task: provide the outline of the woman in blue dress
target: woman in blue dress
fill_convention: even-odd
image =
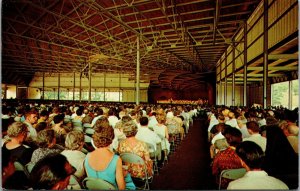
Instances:
[[[87,154],[84,164],[85,169],[88,177],[99,178],[104,180],[114,185],[118,190],[122,190],[127,189],[133,190],[136,188],[129,173],[122,169],[122,161],[120,157],[110,150],[110,145],[114,137],[114,131],[112,127],[104,127],[94,133],[93,138],[93,145],[95,146],[95,150]]]

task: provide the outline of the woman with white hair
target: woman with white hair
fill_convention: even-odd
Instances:
[[[72,166],[76,168],[76,172],[73,174],[79,179],[77,180],[81,180],[85,177],[85,173],[83,165],[84,160],[86,156],[86,154],[85,154],[81,151],[84,145],[84,136],[83,132],[79,131],[72,131],[68,133],[65,140],[65,148],[66,148],[61,154],[65,156]]]
[[[8,128],[7,132],[8,138],[9,136],[7,143],[6,141],[2,147],[3,150],[7,150],[7,151],[12,159],[13,158],[17,161],[24,165],[28,163],[30,161],[32,154],[33,150],[24,145],[23,144],[27,137],[29,132],[26,125],[24,123],[20,122],[13,122]]]

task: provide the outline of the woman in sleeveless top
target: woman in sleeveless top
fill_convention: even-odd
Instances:
[[[84,164],[85,169],[88,177],[99,178],[104,180],[114,185],[118,190],[131,189],[135,189],[135,186],[132,181],[130,176],[127,172],[123,172],[122,164],[122,160],[119,156],[115,154],[109,149],[111,144],[114,137],[114,130],[110,127],[104,127],[94,133],[93,138],[93,143],[96,149],[92,152],[87,154]]]

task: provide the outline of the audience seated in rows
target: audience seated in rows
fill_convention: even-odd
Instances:
[[[285,183],[280,180],[268,175],[262,168],[264,153],[260,146],[255,143],[256,142],[250,141],[244,141],[236,148],[236,152],[247,171],[243,177],[236,180],[230,182],[227,188],[229,190],[235,189],[240,190],[245,189],[249,190],[256,189],[256,190],[267,189],[273,190],[274,189],[282,190],[289,189]]]

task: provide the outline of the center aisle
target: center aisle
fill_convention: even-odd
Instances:
[[[194,120],[194,125],[190,129],[188,134],[173,154],[169,155],[169,162],[159,171],[159,175],[155,175],[153,181],[150,186],[150,190],[170,190],[168,189],[177,190],[211,190],[215,189],[214,185],[214,181],[211,174],[210,161],[209,150],[209,146],[207,140],[207,130],[204,120]]]

